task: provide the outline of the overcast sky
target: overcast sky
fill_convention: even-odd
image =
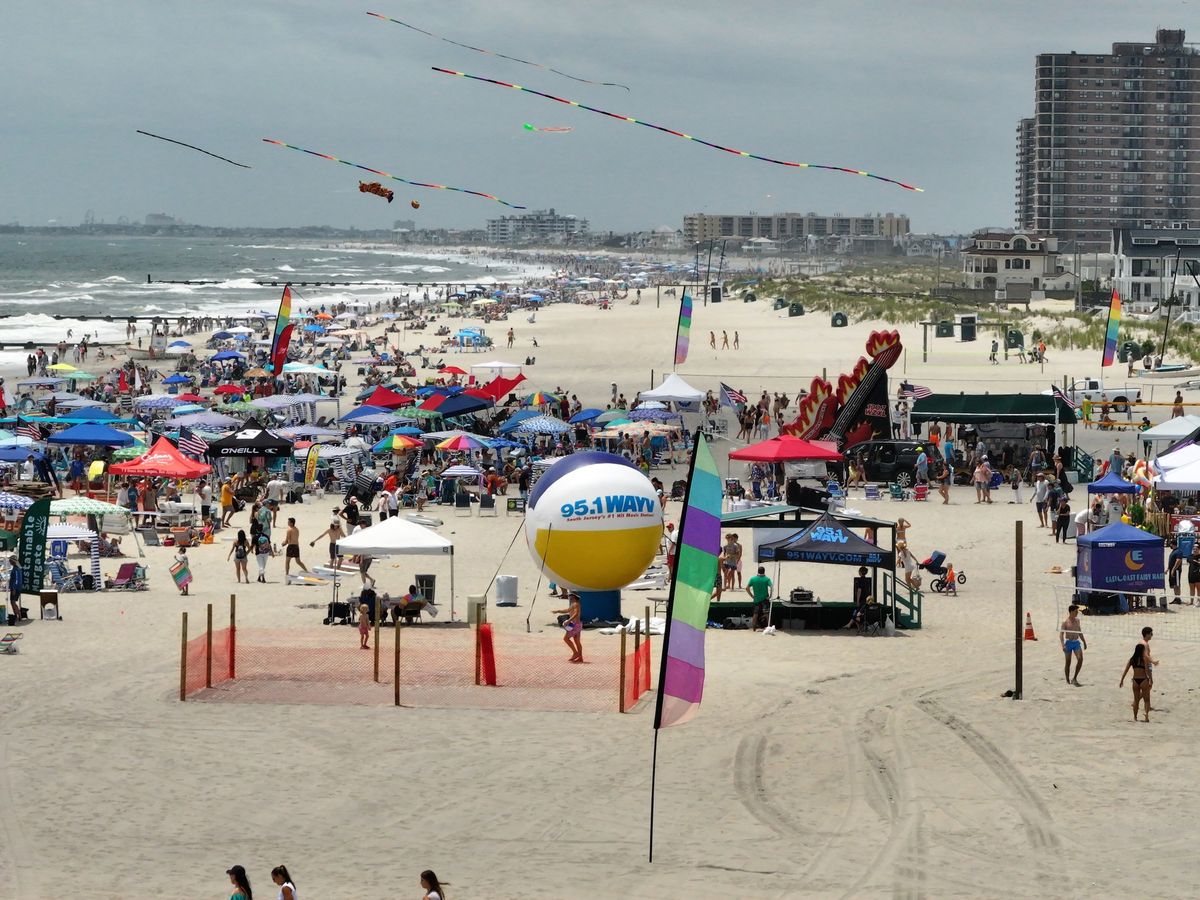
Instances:
[[[6,4],[0,83],[0,222],[76,224],[90,208],[98,221],[162,211],[199,224],[387,227],[397,218],[415,218],[420,226],[478,227],[505,208],[480,198],[392,183],[394,204],[356,191],[361,172],[260,142],[269,136],[415,179],[489,191],[515,203],[588,217],[594,229],[629,230],[679,224],[687,211],[904,212],[916,231],[958,231],[1012,223],[1015,122],[1032,111],[1034,55],[1054,51],[1104,52],[1118,40],[1151,40],[1157,26],[1189,28],[1200,42],[1195,3],[1113,0],[970,2],[775,2],[512,0],[361,0],[40,0]],[[777,166],[724,154],[674,137],[518,92],[433,73],[431,65],[507,80],[775,158],[852,166],[921,185],[923,195],[864,178]],[[551,65],[586,78],[627,83],[632,91],[581,84],[538,69],[465,50],[364,15],[371,9],[464,42]],[[134,133],[139,128],[183,140],[253,166],[249,171]],[[525,124],[574,127],[571,134],[530,134]]]

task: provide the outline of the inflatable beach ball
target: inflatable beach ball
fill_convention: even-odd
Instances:
[[[638,469],[621,457],[601,452],[583,452],[561,458],[540,477],[528,499],[525,521],[526,538],[532,556],[545,570],[548,579],[577,590],[603,591],[619,589],[640,577],[654,559],[662,536],[663,516],[654,487]]]

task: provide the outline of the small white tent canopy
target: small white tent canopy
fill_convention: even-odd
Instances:
[[[653,400],[667,402],[696,403],[704,399],[704,393],[692,387],[677,374],[671,373],[658,388],[641,392],[639,396],[639,401]]]
[[[502,375],[505,371],[512,371],[521,372],[523,365],[510,363],[498,360],[493,360],[485,362],[471,365],[471,371],[478,370],[485,370],[494,371],[498,374]]]
[[[1200,460],[1200,445],[1192,444],[1186,444],[1159,456],[1154,459],[1154,466],[1158,471],[1163,473]]]
[[[1184,439],[1200,429],[1200,416],[1190,414],[1176,417],[1137,434],[1138,439],[1145,442],[1158,441],[1176,441]]]
[[[455,619],[455,592],[453,542],[424,526],[403,517],[392,517],[377,524],[359,531],[337,542],[338,554],[377,557],[404,555],[450,555],[451,622]]]
[[[1154,487],[1159,490],[1176,490],[1187,491],[1200,490],[1200,462],[1193,462],[1173,469],[1153,479]]]

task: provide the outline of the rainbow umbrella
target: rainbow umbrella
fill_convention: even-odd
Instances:
[[[444,440],[436,445],[436,448],[440,450],[459,451],[467,451],[483,449],[488,446],[486,443],[478,439],[465,434],[460,434]]]
[[[399,434],[390,434],[372,446],[372,452],[380,453],[385,452],[401,453],[412,449],[419,448],[424,444],[421,440],[407,435]]]
[[[525,398],[524,405],[529,406],[535,406],[559,402],[559,398],[549,393],[542,391],[536,391]]]

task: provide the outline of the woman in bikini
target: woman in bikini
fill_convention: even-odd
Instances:
[[[1118,687],[1123,687],[1125,677],[1132,668],[1133,718],[1137,722],[1138,710],[1140,703],[1145,700],[1145,709],[1143,721],[1148,722],[1148,715],[1150,708],[1150,688],[1151,684],[1147,661],[1147,646],[1143,643],[1139,643],[1135,646],[1132,656],[1128,661]]]

